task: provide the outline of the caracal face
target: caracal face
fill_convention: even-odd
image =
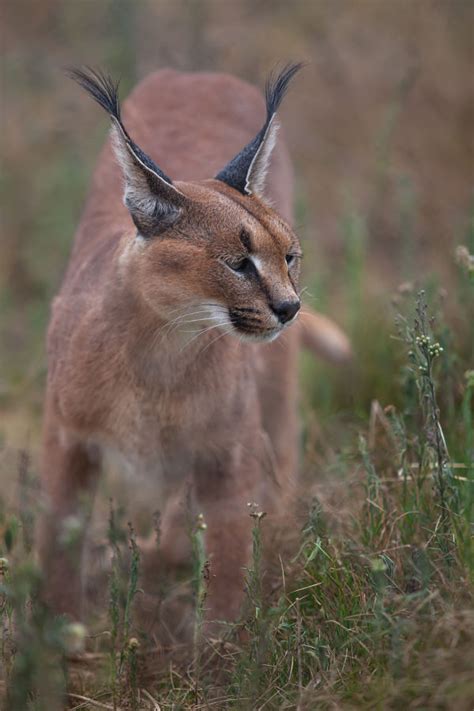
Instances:
[[[71,75],[111,117],[113,146],[124,175],[124,200],[136,229],[136,237],[125,241],[120,257],[122,275],[138,297],[155,313],[161,323],[172,323],[175,333],[187,328],[202,333],[213,328],[249,340],[273,340],[295,319],[300,308],[298,292],[299,263],[301,256],[298,240],[290,228],[265,201],[265,182],[278,129],[276,113],[290,81],[300,68],[301,64],[289,64],[266,81],[266,120],[258,133],[213,179],[197,182],[173,182],[149,156],[136,144],[123,123],[116,84],[108,77],[94,70],[71,70]]]
[[[288,224],[262,200],[254,196],[243,196],[214,179],[200,183],[176,183],[177,187],[189,200],[187,208],[171,228],[155,237],[144,239],[137,235],[132,247],[127,250],[128,268],[134,271],[133,279],[141,296],[162,319],[170,323],[172,332],[191,335],[209,330],[223,331],[244,340],[267,341],[273,340],[296,319],[300,308],[299,285],[301,250],[297,237]]]

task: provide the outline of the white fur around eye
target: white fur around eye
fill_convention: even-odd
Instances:
[[[258,273],[260,273],[262,269],[262,263],[261,259],[257,256],[253,255],[249,255],[249,259],[251,260],[254,265]]]

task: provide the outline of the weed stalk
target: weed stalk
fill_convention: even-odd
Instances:
[[[193,630],[193,667],[194,689],[195,700],[198,704],[200,682],[201,650],[201,641],[205,607],[205,602],[207,595],[207,585],[209,578],[209,564],[206,556],[205,541],[205,532],[207,528],[203,514],[199,514],[194,524],[190,530],[190,535],[192,551],[192,559],[193,573],[192,584],[195,604]]]

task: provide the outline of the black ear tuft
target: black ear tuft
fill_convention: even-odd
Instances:
[[[143,152],[137,144],[133,141],[123,125],[121,117],[121,109],[118,94],[119,81],[115,82],[110,77],[99,70],[88,67],[82,68],[70,68],[66,70],[67,75],[76,82],[108,113],[114,124],[121,134],[128,149],[132,155],[147,171],[172,186],[172,181],[147,154]]]
[[[119,81],[114,83],[110,76],[90,67],[84,67],[83,69],[71,67],[66,70],[66,74],[83,88],[87,92],[91,95],[94,100],[116,121],[121,122],[121,114],[118,96]]]
[[[274,120],[276,113],[287,90],[289,83],[294,76],[302,67],[304,63],[290,63],[277,73],[269,76],[265,87],[266,109],[266,119],[264,125],[254,139],[243,148],[225,167],[216,177],[243,194],[262,194],[270,157],[276,139],[277,124]]]
[[[301,62],[297,63],[289,63],[282,68],[278,73],[272,73],[268,78],[265,87],[265,92],[267,115],[267,125],[273,115],[278,109],[287,91],[289,84],[292,79],[301,69],[305,65]]]
[[[118,160],[122,168],[125,180],[124,201],[140,234],[145,237],[155,236],[172,225],[178,218],[187,203],[184,194],[175,187],[170,179],[155,163],[149,156],[145,154],[129,135],[122,122],[120,105],[118,97],[118,82],[114,83],[111,78],[99,71],[90,68],[74,69],[68,69],[68,75],[90,94],[95,101],[107,112],[112,120],[112,143]]]

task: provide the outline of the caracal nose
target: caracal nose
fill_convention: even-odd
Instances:
[[[294,318],[300,309],[301,303],[298,299],[290,301],[291,300],[280,302],[281,303],[272,304],[272,309],[275,314],[278,318],[281,323],[284,324]]]

